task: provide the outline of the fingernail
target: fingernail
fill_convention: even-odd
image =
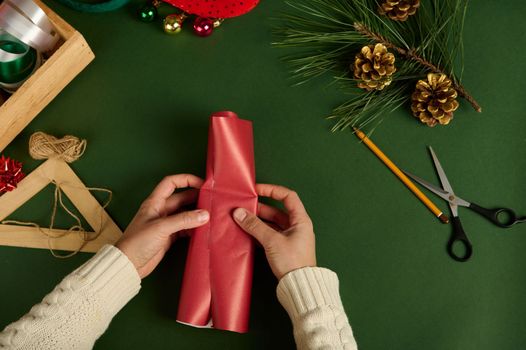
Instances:
[[[238,208],[234,211],[233,215],[236,220],[240,222],[241,222],[245,219],[247,215],[246,210],[241,208]]]
[[[198,210],[198,214],[197,218],[199,222],[206,222],[209,218],[209,213],[205,210],[200,210],[199,212]]]

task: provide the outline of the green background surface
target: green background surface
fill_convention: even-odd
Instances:
[[[113,189],[115,198],[107,210],[123,230],[142,201],[165,174],[188,172],[204,176],[208,118],[213,111],[229,109],[254,122],[257,181],[286,185],[298,191],[316,226],[318,263],[339,273],[342,297],[360,349],[526,349],[526,225],[503,230],[464,208],[459,212],[475,250],[472,259],[464,264],[451,260],[444,249],[452,227],[440,224],[412,194],[362,145],[348,132],[330,134],[331,123],[321,119],[346,97],[325,78],[294,88],[285,64],[278,59],[287,51],[271,47],[272,18],[287,7],[282,1],[263,1],[252,13],[227,22],[208,39],[197,38],[188,30],[175,38],[164,34],[159,25],[139,23],[134,14],[137,3],[112,13],[96,15],[80,14],[49,0],[48,4],[84,35],[97,57],[17,138],[4,152],[24,162],[28,172],[40,164],[27,156],[28,135],[40,129],[55,135],[74,134],[89,140],[87,153],[72,167],[87,185]],[[401,167],[438,183],[426,146],[433,145],[458,195],[486,206],[508,206],[526,215],[526,111],[526,73],[523,17],[526,5],[519,0],[502,2],[474,1],[467,15],[465,33],[466,65],[464,84],[485,109],[478,115],[464,101],[450,126],[431,128],[421,125],[404,109],[387,116],[372,138]],[[187,245],[184,240],[178,241],[157,270],[143,282],[141,292],[115,318],[107,331],[96,344],[95,349],[210,349],[290,349],[294,347],[290,322],[275,297],[275,281],[261,252],[256,257],[250,332],[245,335],[191,328],[174,322]],[[0,328],[24,314],[68,273],[92,255],[82,254],[67,260],[54,259],[46,250],[0,247]],[[46,190],[10,218],[48,223],[51,189]],[[445,202],[436,200],[441,208],[447,210]]]

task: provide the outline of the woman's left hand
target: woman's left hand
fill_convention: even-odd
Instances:
[[[141,279],[149,275],[157,266],[181,231],[194,228],[205,224],[209,219],[209,213],[205,210],[179,211],[184,206],[195,203],[199,189],[204,181],[200,178],[189,174],[181,174],[165,177],[157,186],[152,193],[142,204],[140,208],[120,239],[115,245],[126,255],[136,268]],[[175,189],[192,188],[184,192],[174,193]]]

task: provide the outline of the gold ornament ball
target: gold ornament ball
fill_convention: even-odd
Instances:
[[[176,14],[172,14],[167,16],[166,16],[163,21],[163,28],[166,33],[171,34],[176,34],[180,32],[182,28],[182,26],[184,19],[182,16]]]

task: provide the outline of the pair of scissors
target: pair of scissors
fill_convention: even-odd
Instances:
[[[485,208],[456,196],[440,163],[432,147],[428,146],[431,155],[442,186],[442,189],[414,175],[404,171],[407,176],[448,202],[453,218],[452,217],[453,232],[447,244],[447,250],[449,255],[456,261],[465,262],[472,256],[472,245],[464,231],[458,213],[458,206],[464,206],[474,211],[483,216],[496,225],[502,228],[508,228],[518,223],[522,223],[526,222],[526,217],[518,217],[512,209],[506,208],[499,208],[489,209]],[[453,246],[458,243],[464,246],[464,254],[458,254],[453,250]]]

